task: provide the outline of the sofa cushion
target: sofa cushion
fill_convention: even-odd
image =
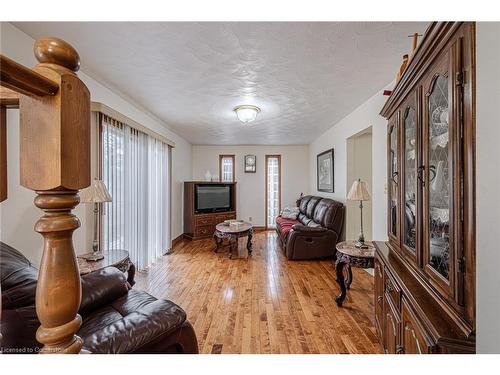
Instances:
[[[306,214],[307,209],[307,205],[309,201],[312,197],[310,196],[305,196],[300,199],[300,203],[298,204],[300,213],[304,215]]]
[[[313,198],[312,196],[307,205],[306,215],[307,217],[312,219],[313,217],[314,211],[316,206],[321,199],[323,198],[315,196]]]
[[[276,222],[278,231],[279,231],[282,238],[286,239],[288,235],[291,230],[293,225],[301,223],[297,220],[284,218],[280,216],[281,217],[277,217]]]
[[[0,241],[0,283],[2,287],[2,308],[5,309],[17,308],[31,305],[35,303],[35,298],[37,279],[37,271],[26,258],[20,252],[4,243]]]
[[[84,323],[78,334],[84,340],[84,348],[93,353],[129,353],[135,351],[165,337],[181,327],[186,319],[186,314],[180,307],[168,300],[158,300],[145,292],[131,289],[128,293],[111,304],[94,312],[84,319]]]
[[[309,223],[312,219],[308,218],[306,215],[301,213],[301,214],[298,215],[298,220],[304,225],[308,225]]]

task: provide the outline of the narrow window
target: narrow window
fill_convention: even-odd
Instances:
[[[219,155],[219,177],[221,182],[235,182],[235,159],[234,155]]]
[[[281,155],[266,155],[266,227],[273,228],[276,226],[276,218],[279,214],[281,207]]]

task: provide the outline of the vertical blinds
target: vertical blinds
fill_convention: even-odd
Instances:
[[[112,197],[112,202],[105,205],[102,216],[102,246],[103,250],[122,249],[129,251],[131,260],[140,269],[144,269],[169,250],[171,245],[170,230],[170,169],[171,147],[162,141],[103,114],[99,113],[101,136],[101,170],[102,178]]]

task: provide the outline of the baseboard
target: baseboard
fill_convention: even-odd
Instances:
[[[174,239],[172,241],[172,249],[174,249],[177,245],[181,243],[184,237],[182,233],[181,235],[180,235]]]

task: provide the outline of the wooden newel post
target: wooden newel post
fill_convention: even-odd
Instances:
[[[35,226],[35,230],[43,236],[44,245],[38,280],[36,295],[36,311],[41,324],[37,332],[37,340],[44,345],[42,353],[79,353],[83,342],[76,334],[81,325],[81,317],[77,314],[81,300],[81,284],[72,239],[73,233],[80,225],[78,218],[70,212],[79,204],[78,190],[90,186],[90,96],[87,88],[75,73],[79,68],[80,63],[78,53],[68,43],[56,38],[42,38],[35,41],[34,52],[39,63],[33,70],[58,84],[60,89],[53,96],[29,96],[21,95],[19,103],[20,107],[20,126],[21,184],[30,189],[36,191],[35,205],[45,212]]]

